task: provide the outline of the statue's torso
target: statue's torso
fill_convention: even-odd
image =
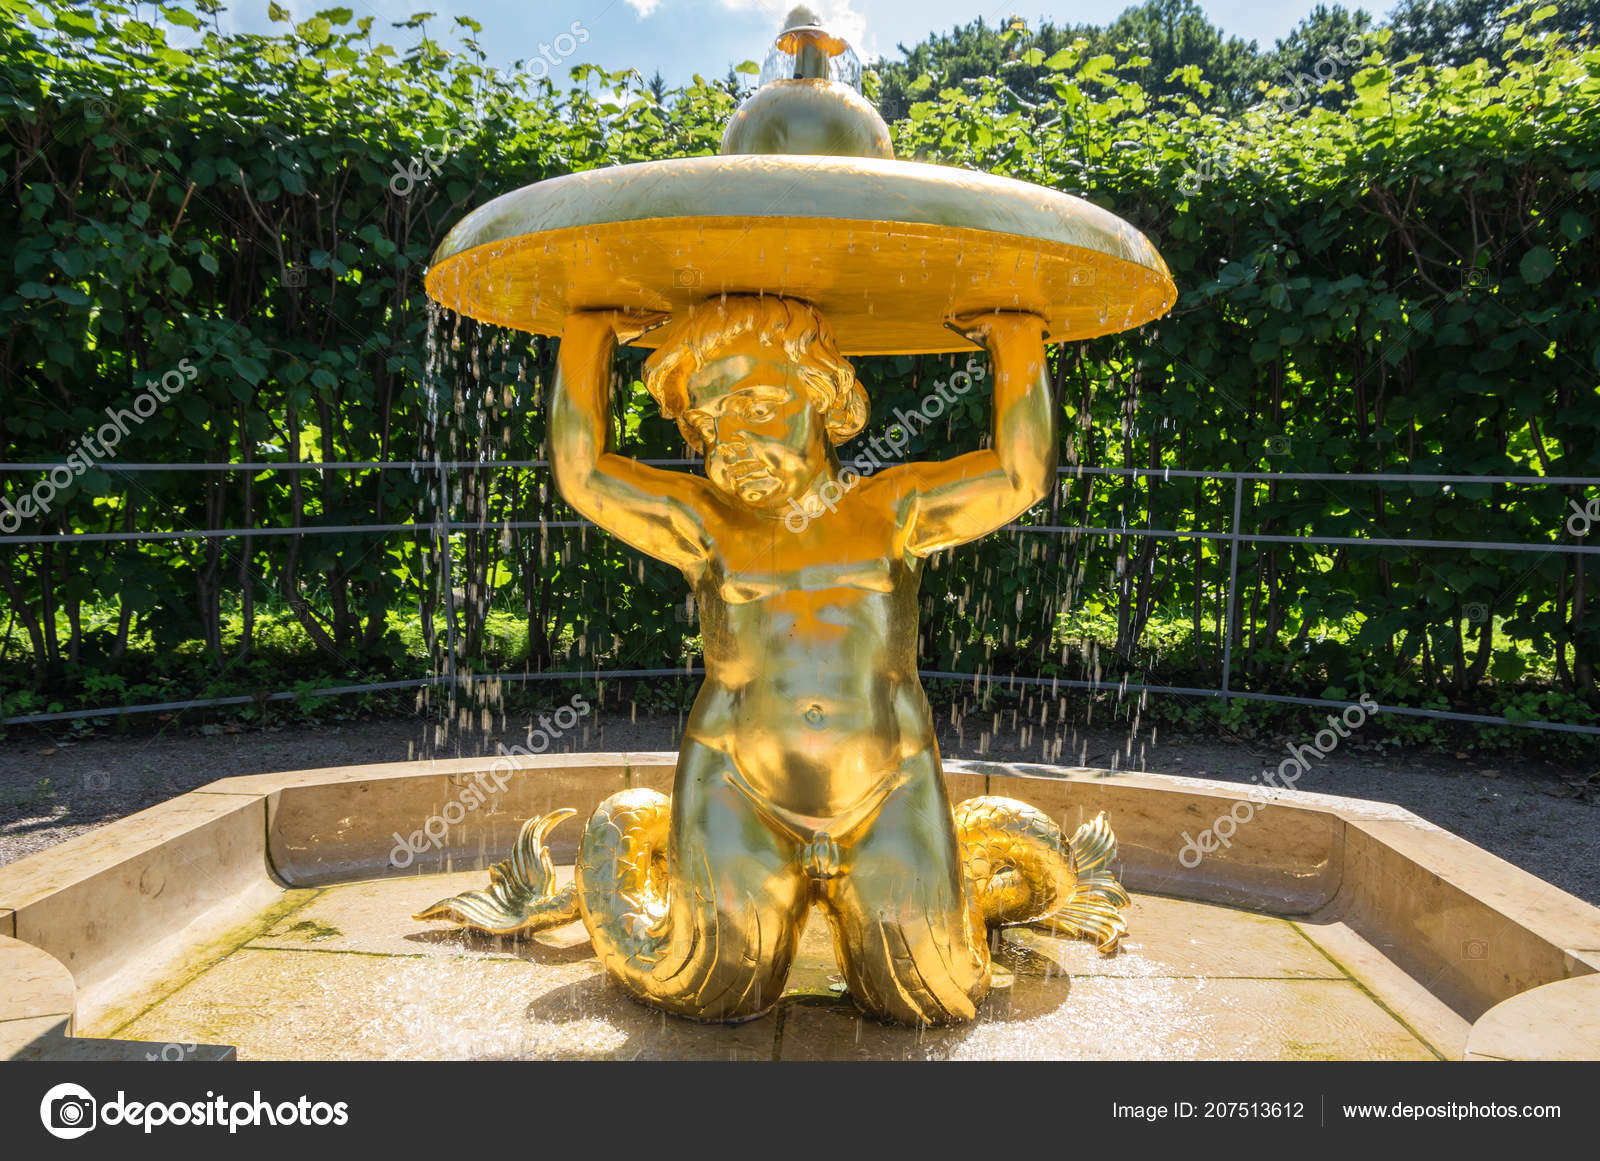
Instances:
[[[838,508],[795,533],[781,522],[752,516],[732,527],[713,528],[714,555],[696,584],[707,676],[688,725],[688,736],[729,756],[747,793],[801,827],[820,830],[850,822],[892,786],[906,760],[934,746],[932,719],[917,673],[917,603],[922,561],[904,552],[901,525],[880,491],[865,483]]]

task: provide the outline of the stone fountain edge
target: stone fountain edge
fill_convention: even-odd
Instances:
[[[631,785],[669,790],[677,756],[669,752],[615,752],[386,763],[249,775],[220,780],[0,869],[0,1058],[68,1055],[137,1059],[147,1046],[124,1041],[68,1039],[88,1015],[101,1025],[123,974],[164,961],[257,917],[283,891],[392,875],[482,868],[504,855],[525,817],[566,805],[585,815],[606,796]],[[1594,1028],[1600,1016],[1600,987],[1549,987],[1600,971],[1600,910],[1399,807],[1377,802],[1137,771],[949,760],[944,769],[952,801],[986,793],[1023,798],[1072,828],[1105,809],[1119,836],[1119,872],[1133,890],[1348,926],[1467,1023],[1477,1021],[1464,1053],[1470,1060],[1582,1050],[1583,1035],[1552,1045],[1515,1028]],[[580,826],[572,821],[553,836],[554,856],[570,858]],[[419,828],[449,814],[460,816],[437,843]],[[424,841],[402,868],[403,840],[421,834]],[[227,1058],[226,1046],[200,1046],[204,1056]],[[1514,1011],[1490,1012],[1515,998]]]

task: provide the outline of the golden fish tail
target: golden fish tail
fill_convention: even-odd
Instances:
[[[1116,854],[1116,840],[1103,813],[1080,827],[1070,840],[1051,818],[1025,802],[997,796],[984,796],[963,801],[954,810],[975,908],[990,925],[1029,924],[1079,938],[1093,939],[1102,952],[1114,951],[1128,927],[1121,910],[1129,905],[1128,895],[1110,868]]]

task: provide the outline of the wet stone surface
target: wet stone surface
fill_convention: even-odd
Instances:
[[[322,889],[188,983],[131,1009],[141,1013],[110,1033],[122,1039],[235,1045],[240,1059],[883,1059],[1432,1059],[1438,1055],[1298,928],[1285,920],[1199,903],[1137,895],[1129,914],[1131,933],[1120,952],[1103,956],[1090,945],[1027,929],[1009,929],[994,937],[996,984],[974,1022],[956,1027],[918,1029],[887,1025],[858,1012],[844,992],[826,924],[813,913],[782,999],[767,1016],[737,1026],[707,1025],[670,1017],[635,1002],[605,978],[578,923],[524,940],[481,937],[410,919],[424,905],[480,883],[481,873],[466,872],[353,883]]]

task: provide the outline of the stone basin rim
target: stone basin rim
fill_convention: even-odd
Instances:
[[[505,781],[503,809],[461,823],[445,851],[454,870],[492,862],[525,816],[562,802],[582,808],[627,785],[669,786],[676,754],[619,752],[389,763],[247,775],[222,780],[0,868],[0,998],[0,1060],[17,1050],[6,1038],[47,1023],[64,1035],[114,1000],[120,963],[199,928],[222,929],[289,885],[342,883],[436,867],[420,859],[406,872],[373,861],[394,848],[395,820],[420,821],[492,771]],[[1520,1013],[1546,1006],[1545,1019],[1596,1022],[1596,990],[1544,986],[1600,972],[1600,911],[1397,806],[1298,791],[1264,802],[1257,787],[1135,771],[950,760],[944,763],[952,800],[987,792],[1022,797],[1067,822],[1106,808],[1120,836],[1123,876],[1133,890],[1348,926],[1415,981],[1429,979],[1432,995],[1468,1027],[1504,1001],[1519,997]],[[1188,872],[1168,844],[1247,804],[1252,810],[1231,845]],[[80,1055],[98,1045],[113,1057],[129,1042],[86,1039],[70,1044]],[[1482,1051],[1483,1036],[1469,1059],[1499,1057],[1509,1050]]]

